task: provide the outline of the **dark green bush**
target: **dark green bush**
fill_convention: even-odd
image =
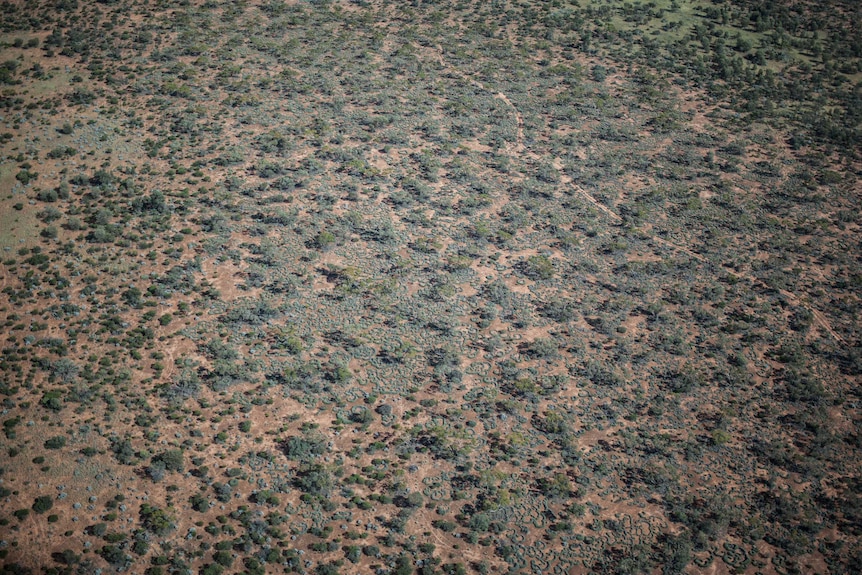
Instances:
[[[40,496],[35,499],[33,504],[31,508],[35,513],[42,514],[49,510],[53,507],[53,500],[51,496],[44,495],[46,496]]]
[[[67,440],[64,436],[55,436],[48,439],[44,442],[44,447],[47,449],[59,449],[63,448],[66,444]]]

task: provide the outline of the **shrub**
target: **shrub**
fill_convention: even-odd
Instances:
[[[318,433],[306,433],[301,436],[293,436],[282,442],[281,447],[286,456],[290,459],[296,461],[310,461],[326,453],[327,449],[327,441],[325,437]]]
[[[554,276],[555,270],[552,262],[547,256],[539,255],[529,257],[528,259],[523,267],[523,274],[530,278],[538,280],[547,280]]]
[[[79,88],[66,96],[66,98],[72,105],[87,105],[92,103],[96,97],[94,93],[84,89]]]
[[[149,466],[147,466],[146,471],[147,475],[154,481],[158,482],[164,479],[166,471],[165,466],[163,462],[157,460],[153,460]]]
[[[532,358],[550,358],[558,356],[558,345],[553,339],[547,338],[538,338],[525,346],[525,351],[528,356]]]
[[[26,185],[31,181],[35,180],[38,176],[38,173],[32,172],[26,169],[19,171],[16,175],[16,179],[23,184]]]
[[[123,439],[115,438],[111,440],[111,450],[119,463],[127,465],[133,465],[137,460],[135,456],[135,451],[129,439]]]
[[[55,436],[46,440],[43,445],[47,449],[59,449],[63,448],[66,444],[66,438],[62,436]]]
[[[334,484],[331,474],[321,464],[306,464],[301,467],[297,475],[294,479],[294,485],[299,489],[308,494],[318,496],[325,496],[329,494]]]
[[[33,504],[31,508],[35,513],[42,514],[49,510],[53,507],[53,500],[50,496],[44,495],[46,496],[40,496],[35,499]]]
[[[184,458],[182,450],[178,449],[173,449],[160,453],[153,458],[154,461],[159,461],[163,463],[166,470],[174,472],[182,472],[184,468]]]
[[[380,556],[380,548],[376,545],[367,545],[362,548],[362,553],[366,556],[376,558]]]
[[[336,238],[331,232],[325,231],[320,231],[315,237],[313,244],[316,248],[325,250],[335,243]]]
[[[73,156],[77,154],[77,150],[75,148],[66,146],[61,146],[53,149],[47,153],[47,157],[51,159],[62,159],[68,156]]]
[[[121,547],[113,545],[105,545],[99,552],[103,559],[113,566],[120,568],[126,566],[131,561],[131,557],[125,554]]]
[[[171,516],[163,510],[149,505],[150,504],[143,504],[140,510],[141,521],[146,529],[159,536],[163,536],[173,531],[176,527]]]
[[[431,522],[433,526],[445,532],[452,532],[457,528],[457,524],[451,521],[445,520],[435,520]]]
[[[54,411],[59,411],[63,408],[63,403],[61,399],[62,396],[60,390],[53,390],[48,392],[44,393],[39,403],[41,406]]]

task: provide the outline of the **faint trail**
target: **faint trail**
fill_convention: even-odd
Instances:
[[[33,537],[32,541],[36,541],[43,542],[48,540],[48,534],[46,526],[43,523],[44,518],[40,515],[35,517],[31,514],[33,525],[31,532]],[[46,562],[50,556],[50,552],[46,545],[38,545],[28,550],[28,554],[32,554],[30,558],[41,557],[44,562]]]
[[[818,310],[802,301],[794,294],[784,289],[777,289],[778,292],[794,305],[808,309],[812,314],[814,322],[818,325],[836,341],[843,345],[847,345],[846,341],[834,330],[826,317]],[[605,205],[599,202],[587,192],[575,184],[568,182],[571,187],[577,191],[591,204],[600,210],[617,223],[622,223],[622,218]],[[650,236],[653,241],[673,250],[681,252],[703,263],[711,263],[707,258],[689,249],[664,239],[654,234]],[[760,279],[745,273],[736,273],[737,276],[748,281],[753,284],[758,284],[768,288]]]
[[[170,382],[176,369],[175,345],[169,345],[164,348],[166,361],[164,365],[165,369],[163,370],[161,378],[163,381]]]
[[[568,180],[563,183],[566,183],[580,194],[586,201],[599,210],[603,212],[611,219],[618,223],[622,223],[622,218],[609,208],[597,200],[585,190]]]
[[[513,151],[511,144],[507,142],[506,147],[506,152],[510,154],[523,152],[524,148],[523,141],[523,117],[519,110],[512,102],[504,92],[496,92],[493,97],[501,100],[511,108],[515,114],[516,124],[516,139]],[[486,87],[484,83],[474,78],[467,75],[459,70],[448,65],[445,61],[443,54],[442,47],[438,45],[435,50],[436,60],[443,69],[456,74],[469,83],[479,88],[483,91],[491,93],[493,91]]]
[[[517,108],[511,101],[505,93],[499,91],[495,96],[505,102],[515,113],[517,126],[516,136],[515,151],[511,150],[511,146],[507,143],[506,149],[507,153],[520,153],[524,151],[523,136],[523,118],[520,112]],[[476,81],[483,89],[485,89],[484,85],[480,82]]]
[[[536,152],[526,151],[523,142],[523,115],[504,92],[497,92],[493,95],[508,105],[515,113],[517,128],[514,149],[509,142],[505,147],[506,153],[510,155],[516,155],[536,161],[542,159]],[[793,293],[783,289],[776,290],[792,304],[809,310],[812,314],[814,322],[833,338],[837,342],[843,345],[847,345],[846,341],[834,330],[826,317],[819,311],[812,306],[805,303]],[[567,177],[562,177],[561,183],[568,185],[577,192],[589,203],[616,223],[622,223],[623,219],[610,208],[600,202],[584,189],[574,183]],[[492,92],[482,82],[463,73],[459,70],[446,64],[443,54],[442,47],[438,45],[435,51],[436,59],[442,69],[459,76],[470,83],[486,92]],[[694,259],[707,264],[711,263],[707,258],[687,248],[652,234],[651,239],[657,243],[672,250],[683,253]],[[737,276],[754,284],[769,288],[760,279],[745,273],[738,273]],[[504,203],[505,197],[501,196],[489,205],[489,210],[496,212]],[[562,169],[558,159],[554,159],[553,165],[558,170]]]
[[[783,289],[779,289],[778,291],[793,304],[807,309],[811,312],[814,319],[814,323],[818,324],[821,328],[834,338],[839,343],[846,346],[847,342],[840,335],[835,332],[826,318],[821,312],[810,305],[808,305],[803,302],[794,294]]]
[[[836,341],[843,345],[847,345],[846,341],[834,330],[826,317],[814,307],[803,302],[793,293],[783,289],[777,289],[778,292],[794,305],[808,309],[812,314],[814,322],[818,325]],[[569,181],[568,184],[579,193],[592,205],[600,210],[617,223],[622,223],[622,218],[605,205],[599,202],[586,191]],[[681,252],[703,263],[711,263],[707,258],[689,249],[652,234],[650,237],[653,241],[673,250]],[[748,281],[753,284],[758,284],[768,288],[760,279],[745,273],[736,273],[737,276]]]
[[[175,363],[173,352],[168,348],[165,349],[164,354],[166,360],[164,364],[165,368],[162,372],[162,379],[166,381],[170,380],[173,374]]]

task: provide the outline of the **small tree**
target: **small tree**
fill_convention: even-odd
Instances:
[[[44,442],[44,447],[47,449],[60,449],[66,445],[66,438],[62,436],[55,436],[50,438]]]
[[[146,472],[147,474],[152,480],[157,482],[162,480],[164,478],[166,470],[164,462],[154,459],[148,467],[147,465]]]
[[[330,232],[326,231],[320,231],[316,236],[313,241],[313,246],[319,249],[324,250],[330,248],[334,244],[336,239],[334,235]]]
[[[171,516],[163,510],[149,505],[150,504],[143,504],[140,510],[140,515],[142,523],[147,530],[159,536],[163,536],[173,531],[176,527]]]
[[[543,280],[547,280],[554,276],[555,270],[552,262],[547,256],[541,255],[538,255],[529,257],[523,269],[523,273],[532,279]]]
[[[159,454],[153,458],[155,461],[159,461],[163,463],[166,470],[174,472],[182,472],[184,468],[184,458],[182,450],[178,449],[172,449]]]
[[[35,499],[31,509],[38,514],[42,514],[49,510],[53,507],[53,500],[50,496],[46,495],[44,496],[40,496]]]

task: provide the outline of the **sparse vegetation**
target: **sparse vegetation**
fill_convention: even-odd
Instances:
[[[88,2],[8,1],[0,7],[0,324],[0,389],[4,443],[0,477],[3,573],[425,573],[850,573],[859,571],[860,256],[860,11],[850,2],[759,3],[741,0],[413,2],[283,1]]]

